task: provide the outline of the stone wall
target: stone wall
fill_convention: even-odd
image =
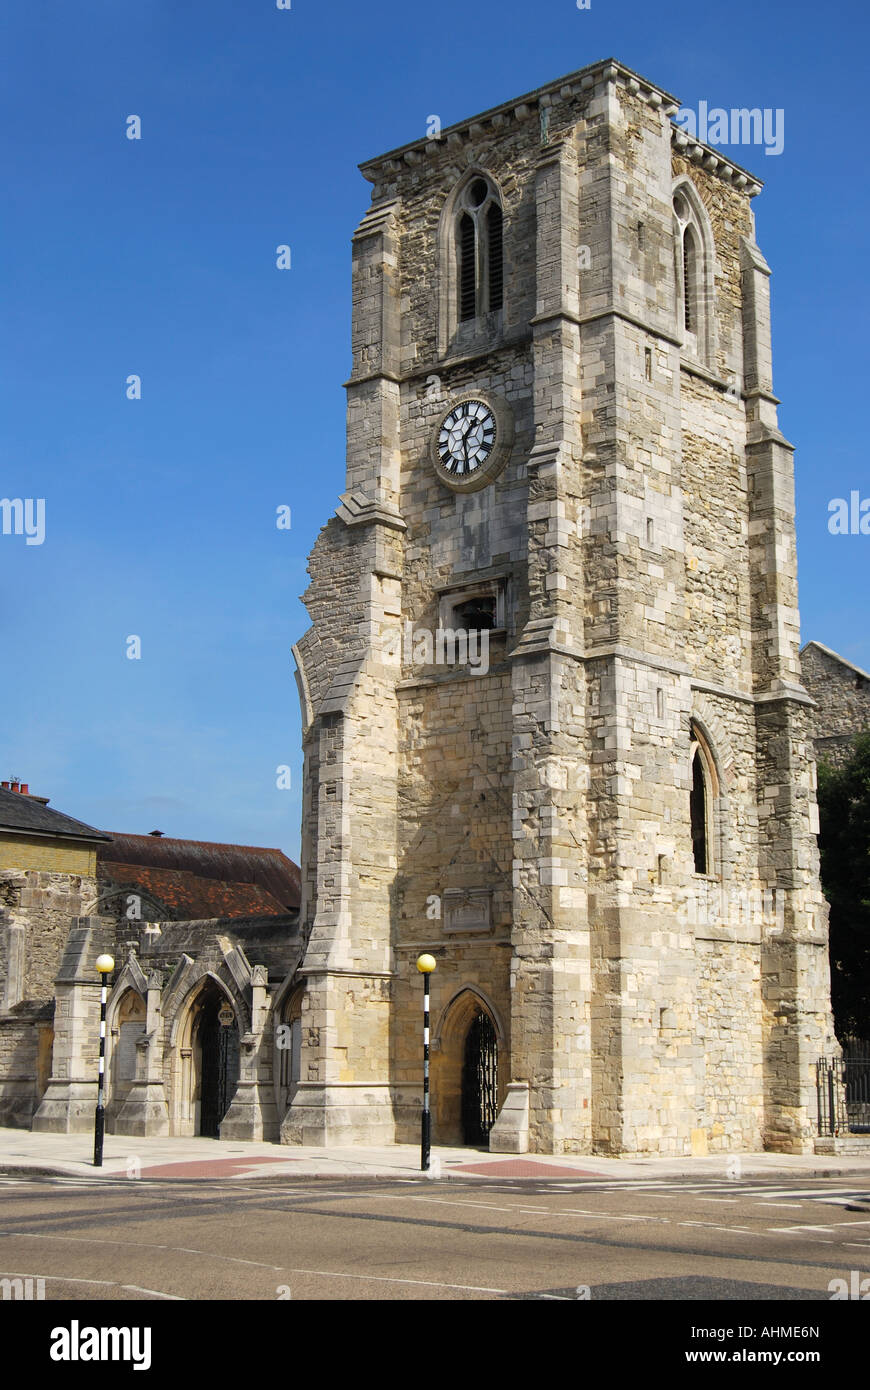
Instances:
[[[827,993],[824,907],[817,881],[812,754],[806,738],[807,695],[800,685],[792,455],[778,428],[770,365],[769,270],[755,241],[751,177],[671,129],[668,99],[616,65],[604,65],[364,167],[374,199],[354,238],[353,369],[348,387],[348,492],[313,550],[306,601],[313,625],[297,648],[306,735],[304,871],[308,991],[302,1058],[313,1089],[294,1103],[285,1137],[415,1133],[419,1112],[419,991],[414,956],[431,949],[435,1137],[456,1138],[464,1035],[478,1007],[490,1013],[499,1040],[499,1097],[511,1082],[528,1086],[528,1145],[532,1150],[681,1153],[811,1144],[812,1056],[832,1035]],[[499,193],[504,213],[505,306],[485,318],[457,323],[452,217],[466,179],[481,176]],[[479,491],[457,492],[440,481],[429,460],[431,435],[453,400],[473,390],[512,413],[515,441],[502,472]],[[483,583],[501,598],[486,672],[429,667],[384,643],[397,626],[436,633],[447,604]],[[674,188],[688,200],[705,252],[694,335],[685,331]],[[691,748],[700,734],[709,750],[709,874],[695,873],[690,822]],[[380,1003],[361,1016],[356,976]]]
[[[801,651],[801,664],[804,682],[817,707],[813,716],[814,742],[817,759],[837,767],[841,766],[848,760],[855,735],[870,729],[870,676],[816,642],[810,642]]]
[[[0,1002],[10,1009],[21,1000],[46,1002],[53,998],[55,980],[72,920],[81,915],[86,904],[94,902],[99,891],[94,877],[59,872],[22,869],[0,866],[0,992]],[[10,954],[13,941],[16,961],[15,969]]]

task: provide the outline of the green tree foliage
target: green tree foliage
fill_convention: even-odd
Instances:
[[[870,1038],[870,732],[857,737],[849,763],[838,769],[819,764],[819,790],[821,875],[823,888],[830,905],[830,946],[833,1010],[837,1035],[841,1040],[848,1036]]]

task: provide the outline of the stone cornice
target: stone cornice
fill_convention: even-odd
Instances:
[[[404,166],[415,166],[445,148],[455,148],[468,140],[474,141],[515,121],[521,122],[562,100],[577,96],[589,96],[602,84],[618,82],[655,108],[664,108],[667,114],[674,114],[680,108],[676,98],[614,59],[609,57],[553,81],[539,88],[443,129],[437,139],[423,137],[361,163],[358,168],[369,182],[377,182],[384,172],[397,172]]]
[[[691,162],[698,165],[725,182],[730,184],[750,198],[755,197],[763,188],[762,181],[709,146],[688,135],[679,126],[673,125],[671,135],[673,149]]]
[[[669,119],[681,109],[677,98],[615,59],[608,58],[556,79],[541,87],[445,128],[434,138],[427,135],[363,162],[357,167],[370,183],[379,184],[387,177],[421,165],[445,152],[454,153],[467,143],[474,144],[517,123],[525,122],[537,114],[541,119],[541,158],[546,161],[559,157],[559,145],[567,138],[564,131],[555,132],[550,139],[543,112],[559,103],[576,98],[587,99],[603,86],[616,83],[655,109],[661,109]],[[671,138],[675,151],[750,198],[758,194],[764,185],[761,180],[713,148],[688,135],[680,126],[672,125]]]

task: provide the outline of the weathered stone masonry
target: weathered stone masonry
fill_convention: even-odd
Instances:
[[[605,62],[363,166],[374,199],[353,240],[353,366],[348,386],[347,490],[312,552],[306,601],[313,624],[296,649],[304,717],[302,1080],[281,1130],[286,1142],[414,1139],[419,1118],[419,950],[433,950],[440,964],[432,979],[435,1141],[461,1138],[464,1040],[476,1012],[487,1013],[498,1041],[498,1100],[507,1096],[490,1145],[518,1150],[682,1153],[771,1147],[802,1152],[813,1142],[813,1060],[831,1046],[825,911],[817,880],[813,761],[799,667],[792,450],[779,432],[770,369],[769,270],[755,241],[752,176],[672,127],[676,100],[618,64]],[[511,412],[514,442],[502,472],[478,491],[458,492],[437,477],[429,441],[452,401],[474,391]],[[503,212],[504,304],[464,319],[458,309],[457,210],[471,179],[482,179]],[[384,639],[401,623],[435,632],[462,596],[486,591],[499,603],[486,674],[405,661]],[[690,816],[694,749],[704,768],[704,871],[699,871]]]

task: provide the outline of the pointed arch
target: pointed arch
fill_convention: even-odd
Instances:
[[[182,997],[175,1006],[169,1033],[169,1043],[171,1047],[187,1045],[198,998],[210,981],[225,995],[228,1002],[235,1012],[242,1032],[249,1032],[251,1028],[250,1010],[242,996],[228,985],[218,974],[211,970],[204,969],[189,983]]]
[[[499,1043],[505,1045],[505,1031],[496,1007],[486,992],[476,985],[464,984],[457,989],[442,1009],[433,1036],[433,1044],[440,1047],[444,1039],[454,1032],[467,1026],[474,1014],[476,1007],[481,1007],[490,1015]]]
[[[469,1044],[480,1046],[480,1035],[488,1039],[487,1073],[489,1081],[489,1120],[493,1122],[506,1092],[508,1065],[508,1051],[506,1033],[498,1010],[487,994],[476,985],[466,984],[457,989],[440,1012],[433,1036],[432,1061],[432,1078],[434,1141],[440,1143],[463,1144],[485,1144],[485,1138],[468,1138],[467,1119],[469,1075]]]
[[[482,167],[474,166],[464,173],[445,200],[439,223],[437,240],[439,325],[438,330],[438,350],[443,354],[456,342],[465,344],[485,333],[489,336],[500,330],[504,301],[504,200],[495,176]]]
[[[197,1043],[197,1025],[205,998],[210,994],[222,995],[234,1011],[235,1021],[231,1026],[237,1030],[240,1037],[251,1030],[250,1011],[244,999],[212,970],[201,969],[189,983],[175,1005],[169,1031],[169,1104],[171,1132],[177,1135],[191,1136],[200,1133],[201,1110],[202,1058]]]
[[[708,723],[696,712],[690,718],[689,741],[689,816],[694,873],[723,882],[730,876],[729,802],[727,787],[734,755],[726,744],[729,757],[726,762]],[[715,716],[715,724],[722,722]]]
[[[715,319],[715,244],[711,222],[705,206],[692,180],[687,176],[683,176],[674,183],[672,195],[675,257],[675,277],[677,289],[677,320],[685,353],[710,367],[714,366],[716,354]]]
[[[126,968],[112,993],[111,1008],[107,1007],[106,1044],[106,1118],[108,1130],[113,1132],[116,1115],[137,1077],[137,1042],[146,1034],[147,1018],[146,997],[129,970]]]
[[[279,1121],[281,1121],[292,1103],[301,1079],[301,1062],[303,1015],[306,989],[304,979],[297,977],[290,979],[274,1006],[275,1030],[275,1055],[273,1069],[275,1099]]]

